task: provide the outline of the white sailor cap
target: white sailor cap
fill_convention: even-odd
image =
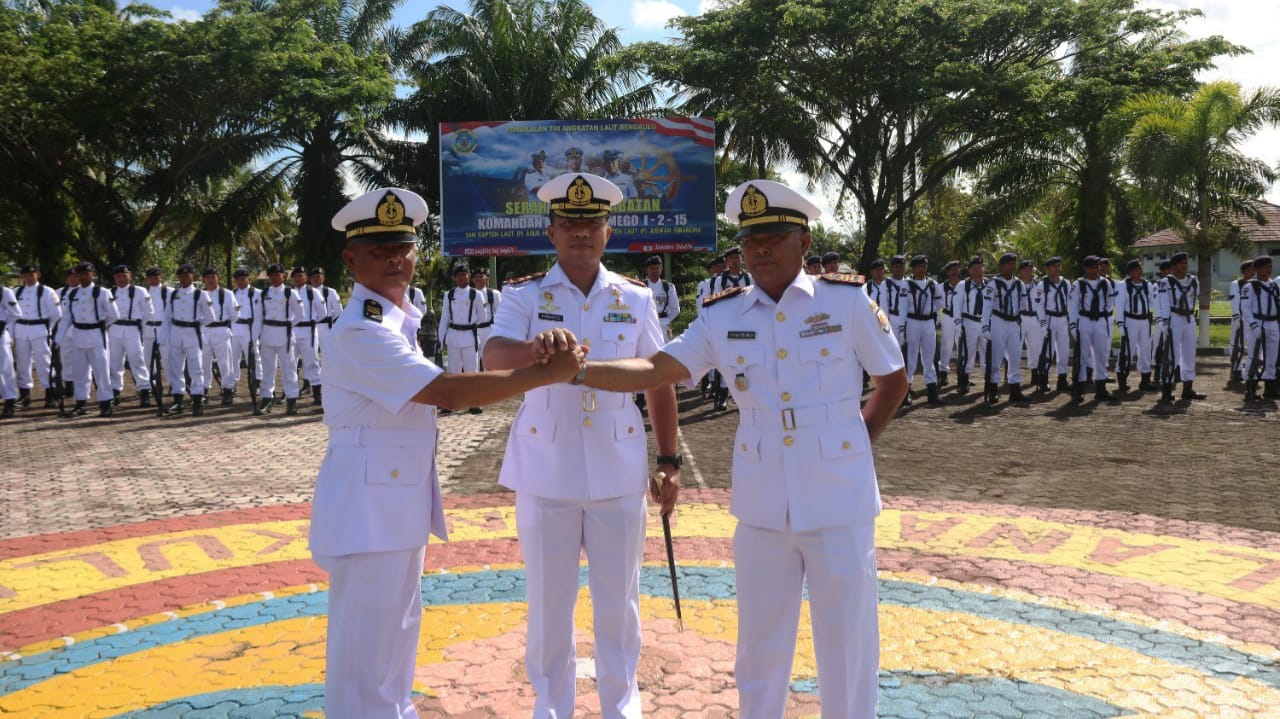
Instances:
[[[768,180],[752,180],[735,187],[728,196],[725,207],[725,216],[740,227],[736,237],[744,237],[752,234],[782,231],[799,227],[808,228],[808,223],[821,216],[821,210],[803,195],[780,183]]]
[[[542,185],[537,194],[539,200],[548,203],[550,214],[567,217],[590,218],[607,216],[613,206],[623,200],[623,193],[614,183],[598,175],[587,173],[564,173]]]
[[[404,243],[417,241],[414,228],[428,217],[428,207],[426,201],[417,193],[400,188],[379,188],[355,198],[336,213],[332,220],[332,228],[345,232],[347,238],[359,238],[363,241],[379,243]]]

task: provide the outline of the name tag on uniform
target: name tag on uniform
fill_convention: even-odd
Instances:
[[[728,331],[727,338],[731,340],[752,340],[756,338],[756,331]]]
[[[618,312],[610,312],[605,315],[603,321],[609,323],[636,323],[637,321],[635,316],[631,314]]]
[[[558,322],[564,322],[564,316],[559,314],[555,314],[544,312],[539,312],[538,317],[540,320],[544,320]]]

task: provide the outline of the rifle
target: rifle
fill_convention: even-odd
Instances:
[[[1127,384],[1127,378],[1131,371],[1132,365],[1132,351],[1130,347],[1130,342],[1129,335],[1126,323],[1122,336],[1120,351],[1116,366],[1118,385],[1121,391],[1125,391]]]
[[[1081,368],[1083,347],[1082,342],[1082,335],[1078,320],[1076,324],[1075,341],[1075,351],[1072,357],[1072,386],[1074,391],[1081,380]]]
[[[957,350],[957,381],[959,384],[964,377],[964,383],[967,384],[968,370],[968,353],[967,334],[964,322],[962,319],[960,325],[959,342]]]
[[[160,343],[157,337],[153,342],[153,347],[150,360],[150,372],[153,379],[153,386],[156,390],[155,397],[157,408],[157,416],[164,416],[164,394],[162,354],[160,348]]]
[[[1244,333],[1246,329],[1243,324],[1242,318],[1235,317],[1232,321],[1235,328],[1235,336],[1232,345],[1230,359],[1230,371],[1232,379],[1239,379],[1240,373],[1244,356]]]
[[[1043,386],[1047,387],[1048,381],[1048,371],[1051,365],[1051,354],[1054,348],[1052,340],[1052,321],[1046,324],[1046,332],[1036,369],[1043,382]]]
[[[250,333],[248,348],[248,387],[252,410],[255,415],[258,413],[259,409],[258,399],[260,390],[260,380],[257,375],[257,370],[256,366],[258,361],[256,351],[256,342]]]
[[[1174,353],[1170,326],[1166,325],[1162,332],[1158,354],[1161,361],[1161,381],[1165,389],[1171,392],[1178,374],[1175,364]]]
[[[1260,332],[1255,340],[1245,378],[1246,385],[1245,396],[1246,401],[1255,401],[1259,399],[1257,392],[1257,384],[1265,366],[1265,332]],[[1246,331],[1242,325],[1240,332]]]
[[[57,394],[59,415],[64,417],[68,416],[65,407],[65,391],[62,362],[60,354],[60,346],[50,338],[51,356],[49,382],[49,387],[54,388]]]
[[[984,388],[984,394],[989,402],[994,404],[990,393],[997,391],[993,387],[998,379],[999,365],[999,360],[993,357],[993,339],[988,339],[986,345],[986,351],[985,355],[986,363],[984,369],[984,378],[986,385]]]

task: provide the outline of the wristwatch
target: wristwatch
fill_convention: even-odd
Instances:
[[[665,464],[680,469],[682,465],[683,459],[682,455],[678,454],[674,455],[658,455],[655,460],[655,463],[659,465]]]
[[[582,385],[585,381],[587,370],[587,365],[585,361],[583,361],[576,375],[571,381],[571,385],[578,386]]]

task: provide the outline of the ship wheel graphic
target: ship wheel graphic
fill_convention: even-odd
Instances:
[[[631,163],[632,171],[636,178],[636,183],[640,198],[662,198],[669,202],[674,201],[679,192],[682,182],[698,180],[696,175],[681,175],[677,161],[671,153],[666,151],[652,151],[645,150]]]

